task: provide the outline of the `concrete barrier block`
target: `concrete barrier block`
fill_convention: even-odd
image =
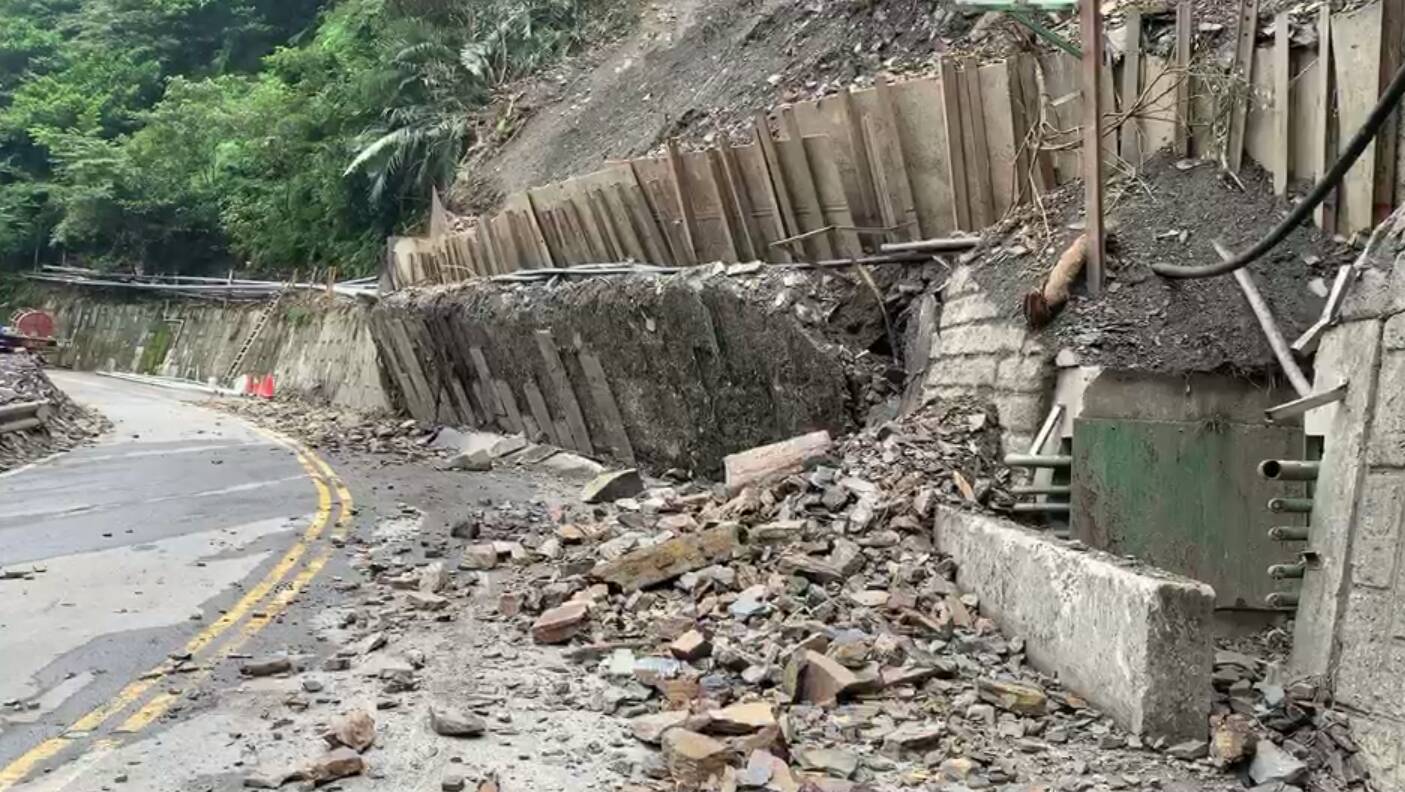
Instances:
[[[938,548],[952,556],[958,567],[957,585],[980,596],[982,611],[993,618],[1008,634],[1023,637],[1029,659],[1134,733],[1178,739],[1202,739],[1206,736],[1211,699],[1213,590],[1208,585],[1145,567],[1130,566],[1118,557],[1053,541],[1006,520],[942,507],[936,513],[935,538]]]

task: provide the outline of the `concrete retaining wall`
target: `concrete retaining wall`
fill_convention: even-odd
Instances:
[[[1325,390],[1345,380],[1350,384],[1346,399],[1324,410],[1325,448],[1311,516],[1309,549],[1313,563],[1305,575],[1296,622],[1292,666],[1296,673],[1321,676],[1342,708],[1351,713],[1352,737],[1359,743],[1374,783],[1385,789],[1405,789],[1405,216],[1398,212],[1370,263],[1374,264],[1352,286],[1343,309],[1344,322],[1326,332],[1317,357],[1315,390]]]
[[[1027,653],[1034,666],[1053,675],[1134,733],[1178,739],[1205,738],[1211,702],[1212,647],[1210,641],[1214,592],[1205,584],[1142,567],[1132,567],[1119,558],[1096,551],[1074,549],[1005,520],[941,507],[936,516],[935,539],[938,547],[956,560],[958,586],[980,596],[981,606],[1007,633],[1024,638]]]
[[[629,276],[586,279],[572,283],[508,285],[481,283],[400,292],[383,300],[373,312],[373,327],[398,398],[415,418],[525,432],[586,453],[659,469],[677,467],[701,473],[717,471],[725,454],[817,429],[840,433],[849,425],[848,389],[841,352],[803,324],[794,306],[782,305],[754,284],[699,273],[662,278]]]
[[[925,400],[972,396],[995,404],[1004,433],[1002,439],[1006,451],[1025,451],[1047,414],[1056,377],[1053,356],[1020,319],[1010,319],[1010,307],[997,305],[979,286],[969,265],[956,268],[942,293],[943,301],[937,334],[931,339],[932,349],[927,358],[927,370],[921,399]]]
[[[70,343],[56,355],[56,363],[82,370],[109,370],[178,376],[201,381],[223,377],[256,324],[264,303],[232,303],[179,299],[157,299],[84,290],[46,289],[42,306],[54,314],[59,335]],[[278,389],[294,391],[308,398],[360,410],[388,409],[367,320],[369,308],[344,300],[303,296],[280,301],[235,374],[274,374]]]

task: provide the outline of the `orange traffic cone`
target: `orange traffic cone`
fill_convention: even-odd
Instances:
[[[265,399],[272,400],[274,397],[274,388],[275,386],[273,374],[268,374],[262,381],[258,390],[258,396]]]

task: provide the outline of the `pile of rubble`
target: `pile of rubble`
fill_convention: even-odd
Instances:
[[[1215,694],[1214,713],[1211,718],[1211,738],[1202,753],[1197,745],[1193,755],[1208,756],[1212,763],[1225,767],[1243,765],[1250,781],[1280,792],[1290,792],[1303,788],[1330,790],[1365,787],[1368,777],[1344,714],[1324,704],[1318,686],[1311,681],[1286,679],[1280,663],[1234,650],[1216,651],[1214,676]]]
[[[364,414],[328,406],[318,406],[298,398],[280,398],[276,400],[248,399],[224,399],[212,402],[211,406],[242,416],[299,440],[309,447],[331,451],[354,451],[382,455],[394,455],[405,461],[430,459],[437,453],[427,447],[432,435],[416,420],[398,418],[385,414]]]
[[[546,712],[590,710],[619,718],[637,743],[654,749],[635,761],[614,741],[610,751],[619,789],[844,790],[897,788],[1043,790],[1335,790],[1365,786],[1344,721],[1308,685],[1282,682],[1276,665],[1238,652],[1220,651],[1215,679],[1217,700],[1209,740],[1183,741],[1128,733],[1028,662],[1022,638],[1001,634],[976,597],[955,587],[955,565],[932,546],[930,524],[937,507],[1001,510],[1012,473],[997,461],[999,426],[991,411],[977,404],[934,406],[834,444],[821,432],[729,457],[725,484],[646,480],[633,469],[602,474],[583,488],[580,505],[482,503],[444,533],[348,544],[367,582],[339,584],[365,602],[347,621],[348,641],[322,668],[331,673],[362,664],[378,668],[376,709],[403,710],[410,698],[428,698],[428,729],[443,739],[480,740],[511,730],[500,699],[478,693],[446,700],[426,693],[427,658],[415,649],[400,650],[404,660],[369,659],[403,645],[417,623],[429,628],[471,610],[482,660],[538,669],[508,687]],[[246,779],[249,786],[377,771],[360,756],[371,743],[337,738],[370,716],[349,712],[328,728],[329,753],[293,768]],[[444,777],[443,789],[473,789],[474,768]],[[252,676],[282,667],[251,661],[242,670]],[[477,788],[498,789],[490,773]]]
[[[46,402],[36,415],[42,422],[39,427],[0,432],[0,473],[53,453],[68,450],[90,440],[105,431],[109,424],[102,416],[80,407],[50,381],[37,361],[27,353],[17,352],[9,354],[0,354],[0,408],[23,403]]]
[[[1131,736],[1027,663],[1021,639],[1001,635],[972,595],[956,590],[953,565],[933,549],[927,525],[937,504],[977,507],[1005,502],[1008,471],[993,461],[999,428],[986,409],[968,406],[933,409],[831,446],[821,433],[729,458],[729,485],[682,484],[649,488],[634,470],[604,474],[582,491],[590,510],[580,515],[564,511],[514,540],[486,541],[487,520],[475,519],[454,530],[468,541],[459,568],[484,573],[514,561],[518,570],[497,608],[540,644],[577,643],[566,654],[602,681],[594,706],[628,719],[635,738],[661,748],[656,762],[640,768],[642,788],[789,789],[938,784],[955,791],[1044,779],[1064,789],[1133,788],[1187,775],[1172,756],[1143,751],[1172,746]],[[1212,779],[1219,773],[1203,762],[1191,770]],[[442,598],[418,594],[427,608]]]

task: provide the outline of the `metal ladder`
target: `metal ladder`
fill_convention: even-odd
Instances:
[[[263,309],[258,317],[254,326],[225,373],[223,381],[228,382],[232,381],[236,372],[259,336],[274,310],[281,300],[284,292],[280,291],[274,297]]]

